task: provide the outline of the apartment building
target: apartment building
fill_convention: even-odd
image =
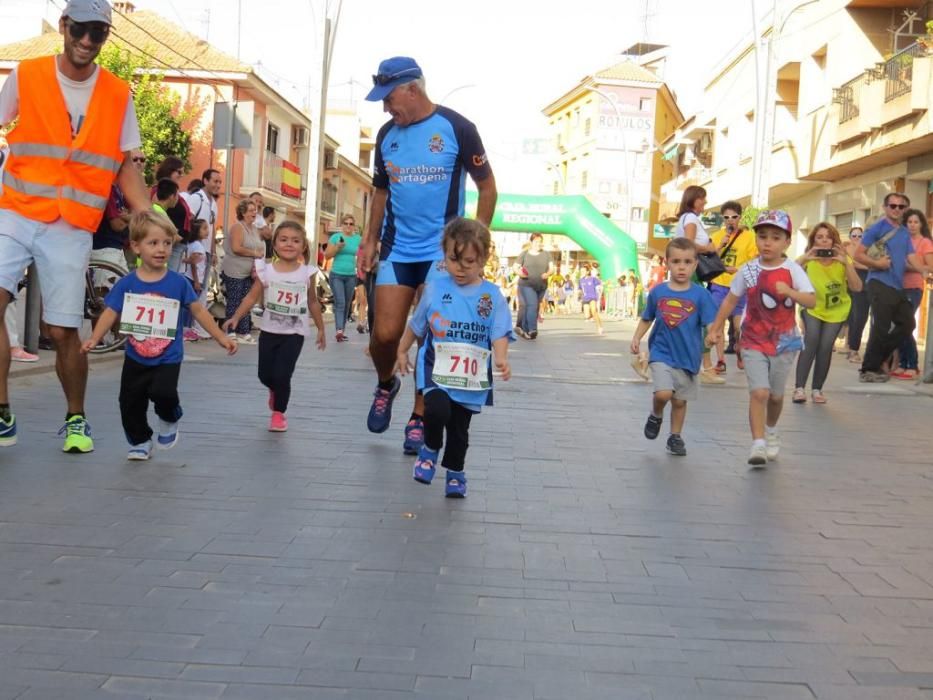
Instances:
[[[683,118],[673,95],[659,74],[663,69],[666,46],[638,44],[623,52],[620,62],[585,77],[542,110],[548,120],[554,148],[550,169],[553,194],[581,194],[587,196],[595,206],[635,240],[641,249],[646,249],[650,231],[658,219],[658,200],[654,194],[672,173],[672,163],[664,160],[658,144],[672,134]]]
[[[906,191],[914,204],[930,215],[933,184],[933,116],[929,109],[933,85],[926,24],[932,4],[918,0],[821,0],[815,3],[787,0],[779,4],[777,21],[767,28],[763,39],[771,41],[776,82],[768,196],[769,205],[787,209],[801,235],[819,221],[828,220],[845,232],[855,223],[868,224],[880,215],[883,196],[890,191]],[[749,204],[752,194],[756,112],[756,60],[754,42],[749,38],[728,55],[705,81],[703,109],[683,123],[663,144],[665,158],[672,163],[674,176],[660,188],[662,219],[672,217],[685,187],[693,183],[707,188],[711,208],[730,198]],[[655,240],[653,246],[663,248],[663,241]]]

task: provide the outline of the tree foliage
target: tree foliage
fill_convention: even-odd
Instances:
[[[190,156],[192,148],[191,134],[185,130],[184,124],[192,115],[183,109],[180,97],[163,85],[164,74],[154,69],[150,61],[146,58],[109,43],[102,49],[98,60],[101,65],[130,84],[142,140],[142,150],[146,156],[145,173],[146,179],[151,182],[156,168],[165,157],[172,155],[183,159],[186,169],[190,167]]]

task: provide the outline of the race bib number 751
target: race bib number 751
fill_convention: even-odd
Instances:
[[[128,293],[124,295],[123,309],[120,320],[120,332],[138,337],[153,337],[174,339],[176,335],[178,323],[180,304],[178,300],[159,296]]]
[[[432,378],[435,384],[442,387],[473,391],[482,391],[490,388],[488,366],[490,351],[467,343],[444,342],[435,344],[435,360],[432,374]]]

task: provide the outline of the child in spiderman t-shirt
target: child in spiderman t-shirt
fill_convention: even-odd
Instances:
[[[782,410],[786,379],[804,343],[794,318],[796,304],[812,309],[816,302],[814,287],[802,267],[783,255],[791,242],[793,230],[790,217],[783,210],[764,210],[759,215],[754,226],[759,255],[741,267],[733,279],[730,290],[708,332],[707,343],[712,346],[722,338],[724,324],[743,295],[747,295],[747,309],[741,328],[741,345],[750,395],[749,419],[753,440],[748,463],[760,467],[777,458],[781,444],[777,426]]]

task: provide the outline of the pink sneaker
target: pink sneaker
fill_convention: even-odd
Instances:
[[[29,363],[37,362],[40,359],[38,355],[30,353],[20,346],[16,348],[11,348],[11,359],[14,361]]]
[[[190,328],[186,328],[183,332],[183,340],[190,342],[197,342],[200,338],[199,334]]]
[[[271,416],[268,430],[271,432],[283,432],[287,431],[288,426],[286,417],[283,412],[274,411]]]

